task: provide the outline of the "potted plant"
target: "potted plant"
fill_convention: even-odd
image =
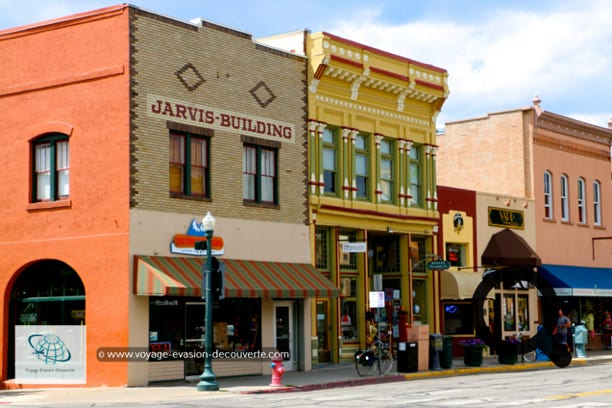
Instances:
[[[498,355],[498,360],[500,364],[514,364],[517,362],[518,346],[520,342],[516,337],[512,336],[513,337],[508,337],[499,344],[496,348]]]
[[[464,364],[467,366],[481,366],[483,362],[483,350],[487,345],[481,339],[477,338],[470,338],[458,341],[459,346],[463,348],[464,352]]]

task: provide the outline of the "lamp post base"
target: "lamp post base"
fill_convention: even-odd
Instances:
[[[219,391],[219,386],[215,380],[215,376],[212,372],[205,369],[204,373],[200,377],[200,381],[197,385],[197,391]]]

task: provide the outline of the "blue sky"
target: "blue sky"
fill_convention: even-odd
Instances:
[[[325,31],[390,52],[446,69],[449,73],[450,95],[438,118],[438,128],[446,122],[481,116],[493,112],[530,106],[535,93],[540,97],[542,109],[604,127],[612,115],[612,9],[608,0],[541,0],[537,1],[437,0],[314,0],[291,2],[287,1],[199,0],[133,0],[132,5],[185,21],[198,17],[249,33],[255,38],[298,30]],[[0,0],[0,30],[116,4],[120,2],[97,0]]]

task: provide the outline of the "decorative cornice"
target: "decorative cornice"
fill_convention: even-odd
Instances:
[[[544,129],[565,135],[601,144],[608,146],[612,146],[612,129],[609,129],[579,121],[568,117],[555,114],[544,110],[537,119],[536,125],[540,129]]]
[[[544,136],[536,134],[533,140],[534,144],[546,147],[565,152],[600,160],[607,161],[611,160],[610,150],[607,150],[592,148],[576,143],[566,141],[550,136]]]
[[[317,101],[341,107],[345,109],[352,109],[357,111],[374,115],[377,115],[418,125],[429,127],[431,122],[428,120],[418,118],[395,112],[392,112],[378,108],[366,106],[352,101],[348,101],[321,95],[316,95],[316,99]]]

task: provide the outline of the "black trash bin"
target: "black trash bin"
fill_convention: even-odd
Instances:
[[[437,333],[429,334],[430,342],[430,351],[429,366],[430,370],[437,370],[441,369],[440,360],[440,355],[443,349],[443,339],[441,334]]]
[[[418,342],[398,342],[397,361],[397,370],[399,373],[414,372],[418,371]]]
[[[452,367],[453,353],[453,349],[452,336],[443,336],[442,345],[442,351],[440,359],[440,364],[441,368],[447,369]]]

